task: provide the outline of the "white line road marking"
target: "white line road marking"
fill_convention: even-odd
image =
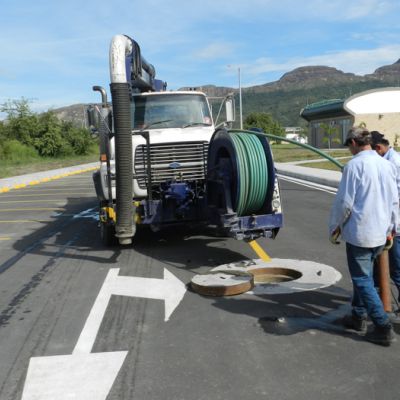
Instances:
[[[22,194],[6,195],[2,195],[1,194],[0,199],[10,198],[12,199],[20,197],[26,198],[27,197],[35,197],[54,196],[58,196],[61,194],[59,193],[49,193],[45,194],[41,193],[36,193],[38,194]],[[70,193],[69,191],[68,195],[75,195],[80,196],[78,198],[82,197],[86,197],[80,193]]]
[[[296,178],[285,176],[280,175],[278,174],[280,180],[282,180],[294,183],[311,188],[322,191],[332,194],[336,194],[337,190],[336,188],[319,184],[308,181],[303,180]]]
[[[135,297],[164,300],[165,304],[165,321],[167,321],[186,293],[186,285],[164,268],[164,278],[160,279],[123,276],[119,276],[119,268],[112,268],[108,273],[88,317],[72,354],[59,356],[31,358],[25,383],[22,400],[68,400],[72,399],[87,400],[105,400],[116,378],[128,352],[127,351],[100,353],[90,353],[108,305],[112,295]]]

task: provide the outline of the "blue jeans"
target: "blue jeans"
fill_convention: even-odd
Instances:
[[[361,318],[365,317],[368,315],[376,326],[386,326],[390,324],[389,318],[384,309],[380,298],[374,286],[373,273],[373,269],[374,261],[377,256],[382,250],[383,246],[371,248],[365,248],[356,246],[346,243],[346,251],[349,270],[353,285],[353,298],[352,302],[353,310],[353,314]]]
[[[393,241],[393,245],[391,249],[389,251],[389,255],[390,275],[392,280],[396,286],[398,290],[398,298],[400,302],[400,236],[395,236]]]

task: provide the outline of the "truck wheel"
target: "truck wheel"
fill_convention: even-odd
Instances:
[[[100,230],[101,240],[103,245],[108,247],[115,246],[118,242],[118,241],[115,235],[115,228],[114,224],[104,222],[100,222]]]

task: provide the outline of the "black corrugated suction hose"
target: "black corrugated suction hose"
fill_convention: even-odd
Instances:
[[[133,173],[132,148],[131,118],[129,89],[129,83],[110,83],[113,107],[115,138],[116,181],[116,236],[120,239],[120,243],[130,243],[130,238],[134,235],[133,220],[133,205],[132,201],[133,193],[132,183]]]

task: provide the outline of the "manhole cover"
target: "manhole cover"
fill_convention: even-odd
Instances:
[[[283,268],[269,267],[271,268],[263,268],[249,269],[249,271],[254,277],[254,284],[273,283],[277,283],[286,282],[298,279],[302,276],[302,273],[293,269]]]
[[[210,273],[195,275],[191,281],[191,286],[194,291],[200,294],[208,296],[229,296],[244,293],[250,290],[254,287],[254,278],[252,274],[244,271],[225,271],[221,271],[209,272]]]

